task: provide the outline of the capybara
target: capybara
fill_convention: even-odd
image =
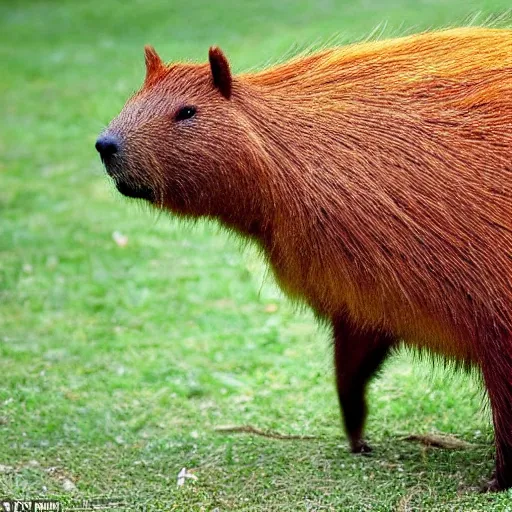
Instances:
[[[260,245],[281,288],[293,299],[308,304],[319,317],[332,323],[337,389],[347,434],[354,452],[370,451],[362,436],[366,414],[365,387],[393,347],[403,344],[481,369],[492,408],[496,449],[496,471],[486,488],[496,491],[512,487],[512,29],[460,28],[322,50],[258,72],[233,76],[227,59],[218,47],[210,47],[208,64],[164,64],[152,47],[145,48],[146,74],[144,84],[100,136],[95,144],[118,190],[126,196],[142,198],[161,208],[184,216],[217,219],[223,225]]]

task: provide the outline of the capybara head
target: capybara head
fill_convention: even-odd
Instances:
[[[143,86],[125,105],[122,111],[99,136],[96,145],[107,170],[119,191],[127,196],[145,199],[157,206],[187,215],[220,215],[223,202],[234,199],[233,191],[243,189],[254,158],[254,151],[247,117],[240,105],[241,87],[231,75],[229,63],[220,48],[210,47],[208,64],[177,64],[165,65],[152,47],[147,46],[145,50],[146,76]]]

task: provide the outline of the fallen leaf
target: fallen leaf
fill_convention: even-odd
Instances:
[[[197,476],[192,473],[187,471],[187,470],[184,466],[180,471],[177,478],[177,486],[183,486],[187,478],[194,480],[198,480]]]
[[[128,243],[128,237],[120,232],[119,231],[115,231],[112,233],[112,237],[117,246],[121,247],[125,247]]]

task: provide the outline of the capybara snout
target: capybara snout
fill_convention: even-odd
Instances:
[[[113,135],[106,134],[104,135],[100,135],[97,140],[95,146],[96,150],[98,151],[103,162],[107,161],[115,154],[119,153],[120,149],[120,142],[117,137]]]

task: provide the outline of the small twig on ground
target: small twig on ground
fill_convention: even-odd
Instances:
[[[412,441],[416,441],[424,445],[437,448],[452,449],[463,449],[473,447],[474,445],[470,443],[456,438],[452,436],[444,435],[436,435],[432,434],[420,435],[414,434],[402,438],[399,440]]]
[[[318,439],[314,436],[300,435],[288,435],[279,433],[274,431],[262,430],[250,425],[243,425],[239,426],[231,425],[221,426],[215,427],[215,431],[223,433],[245,433],[252,434],[275,439],[288,440],[305,440]]]

